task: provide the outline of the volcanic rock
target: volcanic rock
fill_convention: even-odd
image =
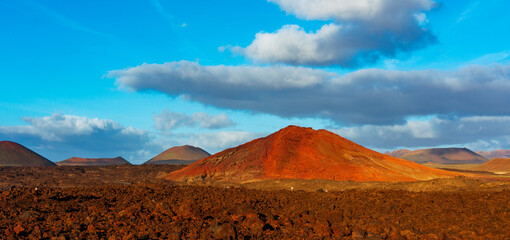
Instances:
[[[188,145],[180,146],[173,147],[168,149],[146,162],[143,164],[185,164],[187,165],[197,161],[198,160],[208,157],[210,154],[201,148]]]
[[[117,165],[121,165],[125,164],[132,165],[128,161],[123,158],[119,156],[120,157],[112,158],[85,158],[73,157],[56,163],[59,165],[62,166],[102,166]]]
[[[493,151],[476,151],[476,153],[486,158],[487,159],[502,158],[510,158],[510,150],[497,150]]]
[[[0,141],[0,166],[55,166],[56,164],[50,161],[42,156],[23,146],[17,143],[8,141]]]
[[[266,137],[257,139],[234,148],[228,149],[192,164],[182,169],[168,174],[167,179],[182,181],[191,181],[203,179],[211,179],[224,181],[241,182],[269,179],[315,179],[350,180],[362,182],[371,181],[393,182],[398,181],[412,181],[455,176],[455,173],[434,169],[406,160],[396,158],[373,151],[348,140],[328,131],[294,126],[289,126]]]
[[[510,158],[504,158],[506,159],[500,158],[495,158],[485,163],[475,167],[474,167],[469,170],[482,171],[486,171],[495,173],[502,174],[510,173]]]
[[[489,161],[485,158],[466,148],[432,148],[430,149],[422,149],[413,151],[403,155],[399,158],[410,160],[421,164],[426,163],[449,164],[480,164]]]

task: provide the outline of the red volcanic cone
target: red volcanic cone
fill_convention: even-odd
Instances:
[[[455,176],[459,174],[430,168],[407,160],[396,158],[370,150],[326,130],[316,130],[294,126],[289,126],[266,137],[257,139],[234,148],[228,149],[192,164],[187,167],[169,174],[166,179],[181,181],[203,179],[210,179],[239,182],[268,179],[318,179],[391,182],[398,181],[412,181]]]

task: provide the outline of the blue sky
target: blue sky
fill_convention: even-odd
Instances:
[[[168,147],[185,144],[197,145],[212,153],[266,135],[290,124],[328,129],[368,147],[381,151],[397,149],[445,146],[467,146],[474,150],[510,149],[510,81],[510,17],[507,13],[510,3],[504,0],[466,1],[398,0],[366,0],[354,2],[345,0],[176,1],[164,0],[138,1],[94,1],[20,0],[0,2],[0,82],[0,140],[16,141],[55,161],[71,157],[112,157],[120,155],[135,163],[141,163]]]

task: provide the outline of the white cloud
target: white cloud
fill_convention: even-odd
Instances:
[[[379,126],[373,125],[368,125],[342,128],[332,130],[336,133],[349,139],[366,146],[375,148],[384,149],[430,147],[445,145],[457,145],[473,147],[473,150],[478,150],[504,148],[510,148],[510,116],[473,116],[467,117],[449,119],[447,118],[435,117],[429,120],[415,121],[408,121],[404,124]]]
[[[192,114],[192,119],[199,124],[201,128],[212,129],[226,128],[227,127],[233,126],[236,124],[225,114],[212,115],[205,113],[197,112]]]
[[[278,5],[289,14],[293,14],[300,18],[310,20],[325,20],[334,19],[348,21],[362,20],[369,21],[379,20],[385,18],[392,18],[383,21],[395,21],[400,19],[394,14],[405,14],[409,12],[422,11],[428,11],[435,6],[434,1],[428,0],[358,0],[354,1],[348,0],[267,0]]]
[[[211,153],[215,153],[223,150],[229,148],[238,146],[259,137],[262,137],[263,134],[255,133],[244,131],[222,131],[218,132],[214,132],[195,134],[196,133],[180,134],[170,136],[175,140],[181,144],[187,144],[200,147],[205,149]]]
[[[510,115],[510,108],[502,107],[508,100],[510,92],[510,65],[470,66],[454,71],[431,70],[415,71],[393,71],[377,69],[360,70],[341,76],[321,70],[300,67],[278,66],[265,67],[203,66],[194,62],[181,61],[162,64],[146,64],[128,69],[111,71],[108,76],[113,77],[120,86],[137,91],[154,90],[173,96],[185,96],[190,100],[223,108],[244,110],[272,114],[284,117],[319,117],[333,120],[338,123],[384,125],[402,123],[410,116],[443,115],[472,116],[495,116]]]
[[[89,135],[99,131],[127,130],[118,123],[111,120],[107,120],[95,118],[91,118],[69,115],[54,114],[50,116],[39,118],[26,117],[22,119],[30,125],[28,126],[22,126],[18,127],[18,131],[23,132],[37,134],[43,139],[51,141],[62,141],[66,136]]]
[[[429,11],[437,4],[431,0],[360,0],[356,1],[344,0],[268,0],[277,4],[286,12],[307,20],[332,20],[334,23],[327,24],[315,32],[307,32],[302,28],[296,25],[286,25],[274,33],[259,32],[252,43],[245,48],[237,51],[258,62],[285,63],[297,65],[339,65],[347,67],[354,67],[371,63],[378,61],[382,57],[395,57],[398,52],[406,52],[423,48],[437,40],[425,26],[428,21],[425,12]]]
[[[275,33],[257,33],[254,41],[242,53],[257,61],[278,62],[283,62],[295,64],[302,64],[328,62],[333,62],[339,59],[350,59],[358,53],[354,51],[334,51],[333,48],[327,48],[323,45],[328,45],[332,47],[336,44],[338,34],[341,34],[341,27],[334,24],[323,25],[321,29],[314,33],[308,33],[302,28],[297,25],[285,25]]]
[[[218,90],[219,85],[234,87],[244,89],[248,88],[252,91],[263,90],[274,90],[292,88],[304,88],[315,85],[319,83],[333,75],[319,70],[300,67],[279,66],[267,67],[245,66],[227,66],[223,65],[211,66],[203,66],[195,62],[186,61],[170,62],[162,64],[142,64],[141,66],[127,69],[110,71],[108,77],[121,77],[117,82],[120,86],[137,90],[164,87],[169,91],[174,91],[178,92],[192,86],[197,90],[205,94],[210,94],[212,88]],[[167,86],[169,78],[172,80],[172,84]],[[139,80],[144,77],[144,82]],[[227,94],[235,94],[233,91]]]
[[[17,142],[41,149],[43,155],[48,157],[53,160],[57,161],[74,156],[83,157],[113,157],[121,155],[128,158],[135,154],[135,152],[148,146],[150,139],[148,132],[130,127],[125,127],[117,122],[111,120],[69,115],[55,114],[51,116],[37,118],[29,117],[25,117],[24,120],[28,125],[18,126],[0,126],[0,138]]]
[[[196,112],[191,115],[184,114],[175,112],[171,112],[165,109],[161,114],[155,115],[153,118],[156,125],[156,129],[161,130],[169,130],[182,127],[198,127],[206,129],[217,129],[229,127],[236,124],[225,114],[212,115],[207,113]]]

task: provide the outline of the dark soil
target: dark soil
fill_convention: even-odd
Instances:
[[[144,165],[140,166],[98,167],[0,168],[0,181],[9,180],[0,191],[0,239],[219,239],[447,239],[510,239],[510,190],[486,191],[439,191],[413,192],[401,190],[373,190],[321,191],[258,190],[239,187],[186,186],[158,179],[158,175],[173,169],[169,166]],[[66,177],[62,181],[58,177]],[[16,180],[24,183],[16,184]]]
[[[53,187],[85,187],[107,185],[124,185],[141,182],[149,182],[153,183],[158,182],[169,182],[159,178],[166,176],[170,172],[186,167],[183,165],[114,165],[112,166],[86,166],[82,167],[74,166],[27,167],[0,167],[0,188],[9,188],[14,186]]]

